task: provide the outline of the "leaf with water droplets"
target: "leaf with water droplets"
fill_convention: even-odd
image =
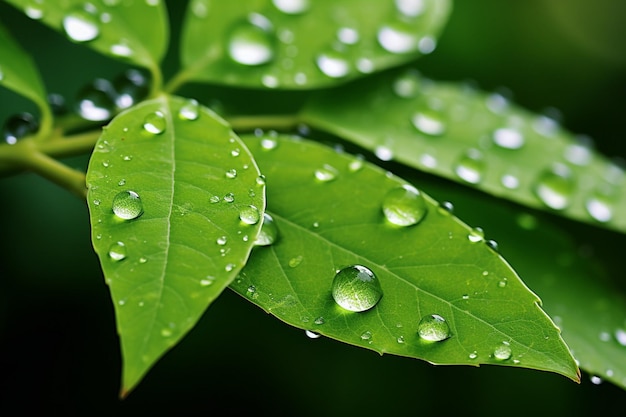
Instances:
[[[149,68],[153,74],[158,73],[158,65],[166,50],[168,43],[168,22],[166,9],[162,0],[129,1],[113,0],[103,0],[88,2],[77,0],[47,0],[43,1],[23,0],[6,0],[31,18],[42,22],[66,35],[70,41],[83,44],[105,55]]]
[[[314,127],[334,133],[371,151],[384,160],[393,159],[418,169],[439,175],[530,207],[540,208],[577,220],[626,232],[626,204],[626,177],[623,168],[594,151],[588,140],[568,132],[549,116],[533,114],[511,103],[500,94],[487,94],[460,84],[434,82],[421,76],[416,70],[408,69],[373,77],[331,91],[321,92],[304,108],[302,120]]]
[[[425,187],[431,194],[454,201],[455,211],[474,224],[480,224],[488,234],[501,244],[503,254],[530,288],[540,296],[544,310],[550,314],[583,371],[626,389],[626,296],[615,284],[611,283],[607,271],[601,267],[596,256],[589,254],[581,256],[569,229],[565,232],[539,213],[529,214],[500,203],[496,200],[477,195],[466,190],[432,182]],[[623,235],[608,236],[609,231],[599,230],[591,231],[585,230],[581,235],[589,252],[610,242],[609,246],[622,247]],[[622,263],[616,259],[615,270],[622,270]],[[503,354],[507,351],[500,348],[498,353]]]
[[[395,193],[398,189],[406,191],[417,188],[362,160],[358,169],[352,169],[355,158],[314,142],[281,136],[272,150],[262,148],[263,137],[245,136],[245,140],[268,180],[268,208],[279,235],[274,244],[256,247],[240,276],[230,285],[235,291],[287,323],[340,341],[380,352],[422,359],[436,364],[497,364],[553,371],[578,381],[578,368],[554,325],[538,305],[539,299],[521,281],[504,259],[481,239],[469,239],[477,233],[452,214],[448,206],[441,206],[423,192]],[[392,192],[392,203],[418,221],[395,223],[384,209]],[[334,167],[335,179],[323,182],[316,179],[315,172],[323,164]],[[511,350],[511,358],[504,360],[494,356],[494,350],[506,342]],[[255,290],[252,298],[248,291],[251,285]]]
[[[207,0],[192,0],[189,5],[184,23],[182,47],[182,61],[188,77],[193,80],[242,86],[293,89],[307,89],[332,85],[370,73],[411,61],[421,55],[432,52],[436,45],[436,39],[447,19],[451,6],[448,0],[242,0],[235,2],[211,2]]]
[[[217,115],[196,103],[180,98],[163,96],[142,103],[120,114],[106,127],[97,143],[87,171],[88,199],[92,228],[92,239],[114,302],[124,361],[122,393],[126,393],[133,388],[156,361],[191,329],[207,307],[232,280],[245,263],[260,228],[265,205],[264,184],[258,184],[259,171],[245,145]],[[225,174],[235,168],[238,174],[232,178]],[[195,106],[193,118],[189,117],[190,104]],[[239,150],[235,158],[230,151],[235,148]]]
[[[50,117],[50,111],[46,96],[45,88],[38,71],[34,63],[31,58],[11,36],[5,28],[0,25],[0,84],[31,100],[41,109],[42,113],[45,117]]]

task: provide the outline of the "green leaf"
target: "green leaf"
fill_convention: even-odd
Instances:
[[[127,62],[143,66],[151,70],[153,77],[160,77],[158,65],[166,50],[168,43],[168,22],[166,8],[161,0],[132,1],[114,0],[99,0],[88,2],[80,0],[48,0],[41,2],[29,0],[6,0],[34,19],[39,20],[53,28],[64,33],[70,41],[84,44],[105,55]],[[160,83],[159,78],[155,82]]]
[[[359,0],[241,0],[236,2],[193,0],[189,5],[183,26],[182,61],[186,77],[191,80],[242,86],[293,89],[307,89],[332,85],[376,71],[408,62],[434,49],[437,36],[447,20],[451,7],[450,0],[401,1]]]
[[[265,204],[264,186],[257,181],[259,171],[247,149],[223,120],[193,100],[163,96],[143,103],[117,116],[105,129],[98,142],[89,164],[87,179],[93,245],[99,257],[114,303],[124,362],[122,395],[128,393],[159,358],[191,329],[207,307],[229,284],[246,262],[260,226]]]
[[[610,282],[605,270],[598,266],[597,258],[580,256],[572,238],[565,232],[546,220],[516,208],[507,207],[494,201],[470,194],[466,191],[435,183],[429,183],[426,188],[434,195],[454,202],[455,211],[474,224],[480,225],[497,239],[505,256],[531,289],[539,294],[543,301],[543,307],[562,330],[562,334],[582,370],[626,389],[626,298]]]
[[[288,324],[344,342],[376,351],[421,359],[437,364],[497,364],[553,371],[578,381],[578,369],[557,329],[540,307],[538,297],[528,289],[502,257],[490,248],[477,230],[473,230],[424,194],[425,218],[411,226],[393,226],[383,214],[383,208],[390,208],[389,193],[396,193],[405,182],[379,168],[316,143],[283,137],[267,149],[268,138],[243,137],[268,180],[268,213],[273,217],[279,236],[273,245],[256,248],[246,266],[231,288]],[[382,288],[383,296],[372,309],[362,312],[347,311],[337,305],[331,295],[335,272],[351,265],[363,265],[377,276]],[[449,327],[449,338],[438,342],[428,342],[418,335],[418,325],[433,314],[445,319]],[[405,205],[405,215],[411,206]]]
[[[626,177],[622,169],[594,151],[588,143],[563,129],[553,119],[526,111],[514,105],[498,94],[486,94],[462,85],[451,83],[437,83],[421,77],[414,69],[396,71],[319,94],[303,110],[302,119],[313,127],[329,131],[372,151],[383,160],[393,159],[418,169],[458,181],[494,195],[532,207],[545,209],[573,219],[626,232],[626,217],[618,214],[626,212]]]
[[[47,101],[45,88],[38,71],[34,63],[30,57],[12,37],[4,27],[0,24],[0,84],[31,100],[38,106],[42,113],[41,127],[40,132],[48,133],[51,123],[51,112]]]

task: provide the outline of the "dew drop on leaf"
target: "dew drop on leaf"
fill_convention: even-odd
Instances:
[[[476,149],[471,149],[461,157],[454,168],[455,172],[459,178],[469,183],[476,184],[482,180],[485,168],[485,163],[481,152]]]
[[[16,143],[20,139],[36,132],[38,128],[38,123],[34,116],[30,113],[26,112],[22,112],[11,116],[5,120],[2,131],[3,138],[6,143],[12,145]]]
[[[265,246],[272,245],[277,240],[278,236],[278,229],[272,217],[268,213],[264,213],[263,219],[263,223],[259,233],[254,243],[257,246]]]
[[[231,170],[227,170],[225,174],[226,178],[233,179],[237,177],[237,173],[236,169],[229,169]]]
[[[331,49],[319,54],[316,58],[316,64],[320,71],[330,78],[340,78],[349,74],[351,70],[350,64],[341,52]]]
[[[476,227],[471,229],[470,233],[468,235],[468,240],[473,243],[480,242],[484,240],[484,235],[485,237],[484,230],[480,227]]]
[[[245,224],[250,225],[254,225],[258,223],[260,219],[260,214],[258,208],[252,205],[250,205],[241,209],[239,215],[240,220]]]
[[[115,110],[116,102],[115,104],[116,94],[114,88],[110,81],[106,79],[99,78],[80,89],[76,96],[77,108],[78,114],[84,119],[92,121],[103,121],[111,118]]]
[[[377,33],[378,42],[382,48],[391,53],[400,54],[412,52],[417,50],[419,39],[415,32],[415,28],[409,23],[401,21],[395,21],[381,26]]]
[[[305,333],[305,335],[311,339],[316,339],[320,337],[320,334],[314,332],[309,330],[306,330]]]
[[[109,248],[108,254],[110,258],[114,261],[120,261],[126,258],[127,254],[126,245],[122,242],[114,242]]]
[[[503,343],[499,345],[494,349],[493,356],[496,360],[503,361],[510,359],[512,354],[511,349],[508,342],[503,342]]]
[[[403,74],[398,77],[393,83],[392,88],[395,94],[400,97],[405,98],[414,98],[419,94],[421,82],[420,76],[418,71],[414,70],[409,70]]]
[[[248,66],[255,66],[265,64],[269,62],[274,58],[275,50],[275,39],[271,22],[265,17],[259,14],[251,13],[247,19],[235,25],[229,35],[228,39],[227,50],[229,55],[232,60],[240,64]]]
[[[391,223],[398,226],[410,226],[418,223],[424,218],[427,213],[427,206],[423,196],[415,187],[407,184],[388,191],[383,200],[382,209],[386,219]]]
[[[115,100],[116,105],[121,109],[129,108],[130,107],[147,97],[149,93],[150,83],[150,76],[144,71],[136,69],[129,69],[115,78],[113,82],[113,87],[116,95]]]
[[[144,120],[143,124],[143,128],[148,132],[152,134],[157,135],[161,134],[165,131],[166,127],[166,120],[164,115],[161,111],[157,111],[147,115]]]
[[[310,0],[272,0],[272,2],[277,9],[286,14],[293,15],[301,14],[307,12],[310,6]]]
[[[494,143],[499,147],[512,150],[521,148],[525,144],[525,139],[523,135],[519,130],[512,128],[500,128],[494,131],[492,137]]]
[[[340,269],[335,276],[332,285],[332,297],[339,306],[350,311],[361,312],[370,309],[376,305],[383,295],[381,286],[375,274],[367,267],[360,265],[353,265]]]
[[[446,127],[444,122],[440,114],[436,112],[432,111],[421,111],[414,114],[411,120],[414,127],[420,132],[427,135],[432,136],[437,136],[441,135],[446,132]]]
[[[585,203],[585,207],[589,215],[595,220],[602,223],[609,222],[613,217],[613,203],[610,196],[600,192],[595,192],[592,196],[587,199]]]
[[[198,119],[199,115],[199,109],[200,107],[198,101],[194,99],[190,99],[180,108],[179,113],[179,117],[184,120],[188,120],[193,121]]]
[[[126,220],[130,220],[138,218],[143,212],[143,204],[139,196],[136,192],[128,190],[129,191],[123,191],[115,195],[112,204],[112,209],[115,215],[120,218]]]
[[[63,28],[67,36],[72,40],[76,42],[85,42],[93,40],[99,36],[100,32],[99,23],[93,14],[81,8],[82,9],[76,9],[65,16],[62,21]]]
[[[338,173],[337,169],[330,165],[324,164],[322,168],[317,169],[314,174],[316,179],[322,182],[328,182],[336,179],[339,173]]]
[[[431,342],[437,342],[445,340],[451,336],[449,325],[443,317],[439,315],[434,314],[425,316],[421,319],[418,328],[418,335],[424,340]]]
[[[28,0],[24,7],[24,13],[30,18],[34,20],[38,20],[43,18],[44,14],[44,9],[43,0]]]
[[[540,174],[535,184],[534,190],[538,198],[548,207],[557,210],[561,210],[567,207],[570,203],[573,192],[574,192],[575,182],[572,172],[568,167],[562,164],[556,164],[551,168],[544,171]]]

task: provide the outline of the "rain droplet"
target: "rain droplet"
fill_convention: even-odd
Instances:
[[[472,229],[468,235],[468,240],[473,243],[479,242],[484,240],[484,236],[485,236],[483,229],[480,227],[476,227]]]
[[[478,356],[476,351],[471,352],[468,356],[469,358],[470,359],[476,359],[477,357]]]
[[[258,295],[256,287],[254,285],[250,285],[247,289],[246,291],[246,295],[250,298],[254,299],[258,297]]]
[[[234,194],[232,193],[227,193],[223,198],[226,202],[230,203],[234,202]]]
[[[115,110],[115,105],[116,93],[111,82],[105,79],[98,78],[91,83],[80,89],[76,97],[78,114],[84,119],[92,121],[103,121],[111,118]]]
[[[525,139],[523,135],[519,130],[512,128],[501,128],[494,131],[492,137],[494,143],[498,146],[502,148],[515,150],[521,148],[525,143]]]
[[[626,330],[619,328],[614,333],[615,338],[620,345],[626,347]]]
[[[441,135],[446,132],[446,127],[441,116],[438,112],[430,111],[421,111],[414,114],[411,121],[415,128],[422,133],[428,135],[433,136],[437,136]]]
[[[300,14],[304,13],[309,10],[310,4],[310,0],[272,0],[272,2],[277,9],[284,13],[292,15]]]
[[[275,39],[271,22],[265,17],[256,13],[250,13],[248,19],[236,25],[230,33],[227,48],[230,57],[236,62],[243,65],[252,66],[262,65],[268,63],[274,58],[275,50]]]
[[[36,20],[43,18],[44,14],[43,4],[43,0],[29,0],[25,6],[24,9],[25,14],[30,18]]]
[[[298,267],[301,263],[303,259],[303,255],[299,255],[295,257],[290,259],[288,263],[288,264],[291,268],[295,268]]]
[[[226,170],[225,176],[230,179],[233,179],[237,177],[237,173],[236,169],[231,169],[227,171]]]
[[[308,330],[306,330],[305,333],[305,335],[311,339],[316,339],[320,337],[321,335],[312,331]]]
[[[427,206],[423,195],[414,187],[408,184],[406,184],[401,187],[395,188],[387,192],[383,200],[382,209],[387,220],[394,225],[403,226],[410,226],[418,223],[424,218],[427,213]]]
[[[389,161],[393,158],[394,154],[392,149],[388,147],[383,145],[379,145],[374,150],[376,157],[383,161]]]
[[[152,134],[157,135],[161,134],[165,131],[166,127],[166,120],[164,114],[160,111],[156,111],[149,114],[144,118],[143,127],[146,131]]]
[[[498,283],[498,287],[503,288],[507,286],[507,278],[502,278]]]
[[[329,77],[334,78],[340,78],[348,75],[351,69],[350,65],[342,53],[334,50],[329,50],[318,55],[316,59],[316,64],[320,71]]]
[[[220,197],[216,195],[214,195],[210,197],[209,202],[213,204],[218,203],[220,201]]]
[[[34,116],[30,113],[26,112],[22,112],[11,116],[5,120],[2,131],[3,138],[7,144],[13,145],[20,139],[36,132],[38,128],[38,123]]]
[[[65,32],[70,39],[76,42],[85,42],[93,40],[98,37],[100,33],[99,24],[95,16],[83,9],[77,9],[64,17],[62,23]]]
[[[405,98],[413,98],[417,96],[420,90],[421,82],[420,73],[414,69],[410,69],[395,79],[392,88],[395,94],[400,97]]]
[[[137,219],[143,212],[143,204],[139,196],[136,192],[128,190],[129,191],[122,191],[115,196],[112,203],[112,209],[115,215],[120,218],[126,220]]]
[[[370,341],[372,338],[372,334],[370,331],[366,331],[362,333],[360,337],[362,341]]]
[[[268,214],[264,213],[263,219],[263,223],[260,231],[254,243],[255,245],[260,246],[267,246],[273,244],[277,240],[278,236],[278,230],[274,221],[272,217]]]
[[[325,323],[325,322],[324,318],[320,316],[321,317],[317,317],[314,321],[315,324],[317,325],[321,325]]]
[[[113,87],[116,93],[115,102],[118,107],[122,109],[128,108],[146,98],[149,94],[150,82],[150,75],[144,70],[130,69],[117,76],[113,82]]]
[[[396,7],[400,13],[401,13],[405,16],[413,18],[421,15],[424,11],[425,7],[424,0],[395,0]]]
[[[359,40],[359,33],[356,29],[347,27],[341,27],[337,33],[337,37],[339,41],[345,44],[350,45],[356,44]]]
[[[597,221],[604,223],[613,219],[613,198],[609,190],[597,190],[585,201],[585,208],[590,216]]]
[[[455,166],[455,173],[462,179],[469,183],[476,184],[482,180],[485,167],[485,162],[481,152],[476,149],[470,149],[467,153],[462,156]]]
[[[416,34],[415,27],[408,23],[400,21],[397,21],[381,26],[377,33],[377,39],[379,44],[388,52],[396,54],[408,53],[418,50],[419,38]]]
[[[439,212],[443,214],[448,215],[452,214],[454,211],[454,207],[452,203],[447,201],[444,201],[439,204]]]
[[[235,264],[231,263],[227,263],[229,264],[226,264],[224,269],[225,269],[226,272],[231,272],[235,268]]]
[[[216,239],[216,243],[221,246],[225,245],[227,242],[227,236],[221,236]]]
[[[255,206],[251,205],[240,210],[239,216],[240,220],[244,223],[249,225],[253,225],[258,223],[260,219],[260,214],[258,209]]]
[[[590,378],[591,383],[592,383],[595,385],[599,385],[603,383],[603,382],[602,378],[596,375],[591,375]]]
[[[571,170],[566,166],[562,164],[556,164],[551,168],[541,173],[535,185],[534,191],[539,199],[548,207],[557,210],[561,210],[567,207],[570,203],[575,186],[575,181]]]
[[[205,287],[213,284],[215,280],[215,277],[211,276],[208,276],[201,280],[200,281],[200,285]]]
[[[504,341],[503,343],[496,347],[493,353],[493,356],[496,360],[503,361],[510,359],[512,354],[511,349],[508,342]]]
[[[421,338],[427,341],[438,342],[449,338],[451,335],[449,326],[444,318],[438,315],[434,314],[425,316],[421,319],[418,328],[418,333]]]
[[[271,150],[275,149],[278,145],[278,140],[277,142],[276,138],[270,137],[264,137],[261,141],[261,147],[266,150]]]
[[[108,254],[110,258],[114,261],[120,261],[126,258],[127,254],[127,251],[125,246],[123,242],[114,242],[109,248]]]
[[[194,121],[198,119],[199,115],[200,106],[197,100],[193,99],[189,99],[179,110],[179,117],[184,120]]]
[[[506,188],[512,190],[519,188],[520,183],[518,177],[512,174],[504,174],[501,178],[501,184]]]
[[[592,152],[592,143],[591,139],[585,136],[579,136],[577,142],[569,145],[565,148],[564,154],[564,158],[573,164],[580,166],[584,166],[588,165],[591,161],[593,153]]]
[[[328,182],[336,179],[339,173],[337,169],[330,165],[324,164],[322,168],[315,170],[315,178],[322,182]]]
[[[332,297],[339,306],[350,311],[360,312],[365,311],[375,306],[379,301],[383,294],[379,281],[373,272],[367,267],[360,265],[353,265],[341,269],[336,274],[333,280],[332,287]]]

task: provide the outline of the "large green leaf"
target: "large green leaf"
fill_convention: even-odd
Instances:
[[[154,75],[158,75],[158,64],[165,52],[168,44],[168,22],[166,8],[161,0],[96,0],[92,1],[76,0],[6,0],[22,10],[26,15],[66,34],[71,41],[84,44],[108,56],[149,68]]]
[[[626,208],[626,177],[622,169],[594,151],[588,143],[560,127],[558,123],[546,116],[533,114],[514,105],[500,95],[480,93],[469,87],[452,83],[437,83],[421,77],[414,69],[392,72],[319,94],[303,109],[303,120],[314,127],[325,129],[372,151],[383,160],[393,159],[413,167],[467,184],[492,194],[533,207],[543,208],[571,218],[626,232]]]
[[[594,376],[626,388],[626,299],[608,279],[606,271],[597,266],[597,260],[592,257],[579,256],[573,239],[565,232],[546,220],[515,208],[505,206],[455,187],[444,186],[432,181],[425,188],[434,195],[454,202],[455,212],[474,224],[480,225],[500,243],[502,252],[531,289],[539,294],[543,301],[543,307],[551,316],[562,330],[562,335],[582,369]],[[585,244],[594,244],[586,236]],[[623,235],[613,236],[623,240]]]
[[[265,204],[264,184],[258,181],[259,171],[245,146],[219,117],[194,101],[163,96],[143,103],[117,116],[105,129],[90,160],[87,177],[93,244],[101,263],[114,303],[124,362],[122,394],[126,393],[135,386],[153,364],[191,329],[207,307],[229,284],[246,262],[260,226]]]
[[[182,59],[186,79],[255,87],[302,89],[331,85],[369,73],[410,61],[434,49],[437,37],[449,14],[452,4],[447,0],[400,1],[382,0],[240,0],[236,2],[193,0],[189,5],[183,28]]]
[[[268,181],[268,212],[273,218],[279,234],[274,244],[255,249],[247,265],[231,287],[271,314],[292,325],[351,344],[377,351],[422,359],[438,364],[498,364],[553,371],[578,381],[578,369],[557,329],[540,307],[538,297],[528,289],[502,257],[487,244],[478,230],[473,230],[426,195],[403,202],[404,192],[389,199],[407,183],[379,168],[316,143],[297,139],[244,137]],[[372,309],[361,312],[347,311],[335,304],[331,293],[336,272],[350,265],[366,266],[377,276],[382,288],[383,296]],[[442,317],[449,327],[448,339],[429,342],[417,332],[422,320],[428,320],[433,314]],[[409,226],[393,225],[383,209],[406,215],[421,204],[427,215],[417,223]]]
[[[30,57],[10,35],[4,27],[0,24],[0,84],[33,101],[40,109],[42,113],[42,130],[49,129],[51,122],[51,114],[46,97],[46,91],[38,71]]]

